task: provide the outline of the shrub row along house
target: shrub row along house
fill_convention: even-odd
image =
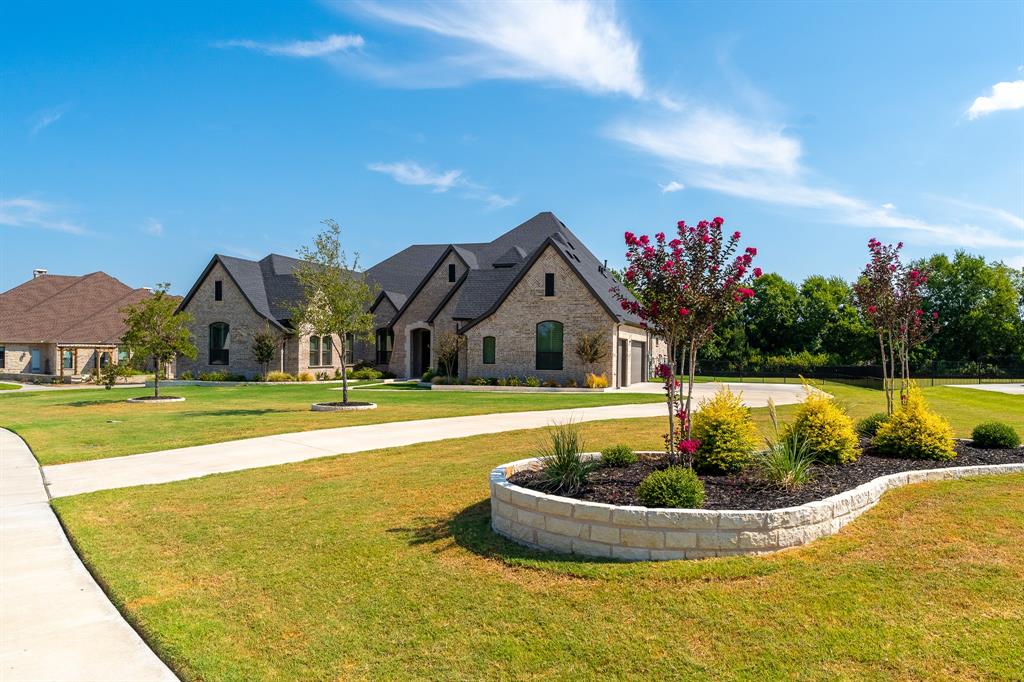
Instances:
[[[152,294],[148,289],[130,287],[103,272],[74,276],[48,274],[46,270],[36,269],[31,280],[0,294],[0,376],[18,380],[49,380],[68,381],[92,374],[108,363],[126,359],[128,353],[120,347],[120,340],[125,331],[122,308],[135,304]]]
[[[458,348],[449,370],[461,378],[537,377],[540,381],[582,381],[586,373],[605,374],[613,387],[646,381],[653,359],[665,355],[664,344],[650,335],[610,292],[615,283],[610,272],[556,216],[545,211],[487,243],[412,245],[372,267],[364,274],[380,291],[371,308],[376,326],[374,342],[294,334],[288,319],[290,307],[302,296],[294,272],[300,260],[274,254],[257,261],[215,255],[179,307],[192,315],[192,330],[200,353],[196,360],[178,359],[178,373],[222,371],[253,376],[263,370],[250,349],[252,335],[268,327],[280,333],[280,343],[270,368],[294,374],[306,371],[331,374],[345,365],[364,362],[400,377],[416,377],[439,365],[438,347]],[[575,352],[582,339],[594,348],[588,354]]]

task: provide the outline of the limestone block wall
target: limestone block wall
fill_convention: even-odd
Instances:
[[[831,535],[876,504],[885,491],[907,484],[989,474],[1024,472],[1024,464],[959,467],[905,472],[881,477],[838,495],[800,506],[767,511],[741,511],[672,509],[656,509],[637,506],[619,506],[583,501],[546,494],[513,485],[506,479],[515,473],[538,465],[540,460],[532,458],[498,466],[490,474],[492,527],[495,532],[522,544],[546,550],[587,556],[638,561],[645,560],[696,559],[708,557],[763,554],[806,544],[818,538]]]

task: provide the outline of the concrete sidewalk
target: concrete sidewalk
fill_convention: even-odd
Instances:
[[[105,489],[163,483],[213,474],[288,463],[341,454],[523,429],[541,428],[557,422],[657,417],[667,415],[664,403],[639,404],[468,416],[386,423],[283,434],[127,456],[43,467],[43,472],[51,497],[62,497]],[[730,384],[732,391],[743,393],[744,402],[751,407],[764,406],[770,396],[778,405],[799,402],[804,394],[801,385]],[[695,399],[711,395],[719,388],[719,384],[700,384],[695,387]]]
[[[118,613],[76,555],[51,509],[36,460],[21,437],[0,428],[0,581],[0,678],[6,682],[27,680],[96,681],[144,681],[177,679]]]

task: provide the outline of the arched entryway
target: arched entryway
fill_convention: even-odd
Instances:
[[[418,328],[410,331],[409,350],[409,362],[410,378],[418,378],[430,367],[431,357],[431,332],[429,328]]]

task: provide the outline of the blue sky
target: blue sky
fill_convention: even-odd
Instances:
[[[905,241],[911,257],[960,248],[1024,267],[1024,3],[605,3],[433,4],[296,2],[275,3],[164,3],[4,3],[0,25],[0,291],[27,279],[33,266],[68,275],[103,270],[137,287],[169,280],[175,292],[185,292],[214,252],[257,258],[271,251],[292,255],[329,216],[341,222],[347,245],[368,266],[412,242],[486,241],[542,210],[552,210],[599,255],[620,262],[623,231],[653,232],[720,214],[760,251],[759,265],[796,280],[814,272],[852,277],[863,262],[868,237]]]

